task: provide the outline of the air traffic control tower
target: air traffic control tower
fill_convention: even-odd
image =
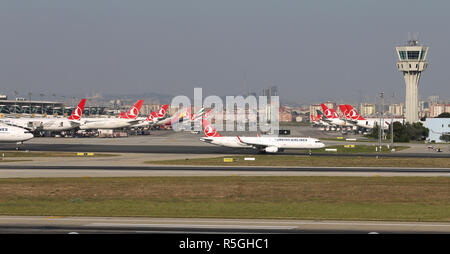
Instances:
[[[398,70],[402,72],[406,85],[405,108],[405,114],[406,122],[413,123],[419,121],[419,116],[418,111],[419,107],[418,100],[418,88],[421,72],[426,70],[428,64],[426,60],[427,55],[428,51],[428,47],[420,45],[417,40],[409,40],[406,46],[402,46],[396,47],[398,58],[397,66]]]

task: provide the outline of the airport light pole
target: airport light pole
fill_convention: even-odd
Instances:
[[[63,100],[62,111],[63,109],[62,114],[64,117],[65,115],[65,104],[66,106],[65,101],[66,96],[62,96]]]
[[[18,91],[15,90],[14,92],[16,99],[15,97],[16,102],[14,106],[14,113],[16,116],[17,111],[16,113],[17,107],[17,101]]]
[[[32,108],[31,104],[32,106],[31,101],[32,92],[30,92],[28,93],[29,97],[29,101],[30,107],[29,113],[30,111],[30,116],[32,114],[32,110],[31,106]]]
[[[384,92],[382,92],[381,91],[380,96],[382,102],[382,106],[380,116],[379,133],[379,150],[381,153],[382,146],[382,142],[383,126],[383,120],[384,104]]]
[[[391,141],[391,149],[393,149],[394,145],[394,137],[393,128],[394,120],[393,122],[395,109],[394,102],[395,92],[393,92],[392,97],[392,101],[391,103],[393,107],[393,111],[391,113],[391,121],[390,125]]]

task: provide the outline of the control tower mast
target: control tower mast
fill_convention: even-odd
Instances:
[[[418,88],[421,72],[426,70],[428,63],[426,59],[428,51],[428,47],[420,45],[417,40],[409,40],[405,46],[396,47],[398,58],[397,67],[403,74],[406,86],[405,107],[405,111],[406,121],[410,123],[419,122],[419,116],[418,111],[419,107],[418,98]]]

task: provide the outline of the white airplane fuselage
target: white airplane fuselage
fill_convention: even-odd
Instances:
[[[313,138],[295,137],[233,137],[228,137],[205,137],[201,138],[202,141],[217,145],[235,148],[253,148],[267,151],[268,152],[276,152],[283,149],[313,149],[322,148],[326,146],[317,139]]]
[[[78,124],[77,121],[71,120],[64,118],[1,118],[0,122],[20,127],[34,131],[34,130],[55,131],[61,131],[73,129],[79,126],[79,122]]]
[[[78,127],[82,130],[99,129],[115,129],[126,128],[130,127],[139,122],[138,120],[127,119],[117,118],[89,118],[87,119],[82,119],[80,122],[80,126]]]
[[[333,118],[328,120],[330,120],[330,125],[341,126],[353,126],[353,124],[345,121],[345,120],[338,118]]]
[[[357,120],[356,121],[357,126],[368,129],[373,129],[375,126],[380,125],[380,119],[374,118],[373,119]],[[384,119],[383,122],[383,129],[386,130],[390,128],[391,119]],[[394,118],[394,122],[396,121]]]
[[[23,142],[33,138],[35,136],[25,129],[18,127],[11,126],[2,124],[1,126],[0,124],[0,142],[5,143],[12,143]]]

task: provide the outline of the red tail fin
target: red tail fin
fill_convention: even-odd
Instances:
[[[202,123],[205,136],[208,137],[221,137],[221,136],[214,128],[209,122],[208,120],[204,119],[202,119]]]
[[[77,120],[77,121],[81,120],[81,118],[84,108],[86,100],[86,99],[83,98],[75,109],[72,113],[68,118],[70,120]]]
[[[350,119],[348,116],[348,111],[349,111],[347,107],[345,106],[347,105],[339,105],[339,107],[344,117],[344,118],[349,119]]]
[[[335,111],[334,109],[330,109],[323,104],[321,104],[323,111],[323,112],[327,118],[339,118],[339,116]]]
[[[154,116],[151,114],[147,117],[147,121],[153,122],[152,121],[154,120]],[[152,113],[153,113],[153,112],[152,111]]]
[[[345,105],[347,108],[348,109],[347,114],[349,117],[350,118],[354,120],[366,120],[366,119],[362,117],[362,116],[358,114],[356,110],[350,105]]]
[[[168,108],[168,107],[167,103],[166,105],[163,105],[160,109],[156,115],[158,116],[156,117],[160,117],[160,118],[165,116],[166,113]]]
[[[136,119],[142,106],[143,102],[143,100],[138,100],[135,105],[131,108],[130,108],[126,114],[122,116],[120,114],[119,118],[134,119]]]

